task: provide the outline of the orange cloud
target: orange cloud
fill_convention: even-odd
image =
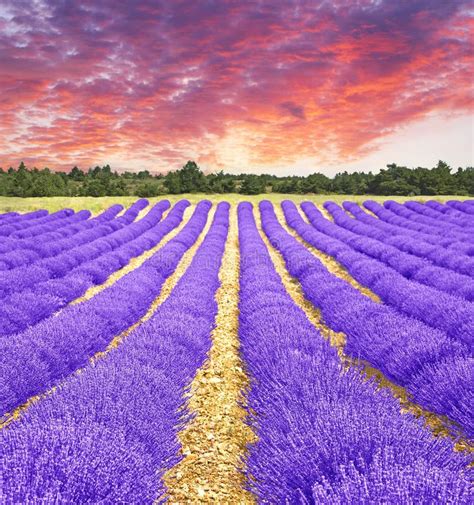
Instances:
[[[404,125],[434,113],[448,114],[472,111],[472,22],[466,1],[404,1],[262,2],[222,1],[217,3],[161,2],[122,3],[85,1],[80,4],[36,3],[25,0],[5,2],[0,11],[0,166],[16,165],[22,159],[32,165],[66,169],[77,163],[84,168],[94,164],[112,162],[114,168],[168,170],[193,157],[208,169],[260,170],[311,159],[325,165],[360,158],[378,148],[378,141]],[[35,15],[25,16],[29,8]]]

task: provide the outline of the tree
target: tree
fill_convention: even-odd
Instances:
[[[136,191],[136,195],[143,198],[153,197],[158,196],[164,194],[164,192],[161,186],[158,182],[151,182],[143,183],[138,186]]]
[[[167,187],[169,193],[175,194],[182,193],[204,192],[208,189],[206,177],[194,161],[188,161],[182,168],[176,171],[168,173],[165,178],[165,187]]]
[[[298,177],[289,177],[282,180],[278,180],[272,183],[272,192],[279,193],[300,193],[301,191],[300,185],[300,181]]]
[[[165,179],[164,184],[170,194],[178,194],[183,193],[181,182],[179,175],[175,172],[170,172],[166,175]]]
[[[460,166],[454,176],[456,181],[456,194],[467,194],[474,195],[474,167],[467,167],[464,171]]]
[[[417,175],[414,171],[405,167],[397,166],[395,163],[387,165],[387,169],[382,169],[379,174],[375,175],[368,186],[370,193],[380,195],[402,195],[407,196],[420,194],[420,188],[416,181]]]
[[[84,172],[81,170],[76,166],[74,166],[71,171],[68,175],[70,179],[74,180],[79,182],[84,180],[85,176]]]
[[[31,188],[32,172],[28,171],[23,161],[22,161],[19,166],[16,172],[13,172],[13,196],[26,197]]]
[[[125,180],[120,178],[117,180],[115,180],[109,184],[106,188],[107,194],[109,196],[126,196],[129,194]]]
[[[107,189],[103,182],[97,179],[92,179],[87,181],[83,188],[82,194],[85,196],[101,197],[107,195]]]
[[[139,171],[137,174],[137,178],[140,179],[146,179],[151,177],[150,172],[147,170],[142,170],[144,171]]]
[[[33,180],[30,196],[55,196],[68,195],[69,193],[67,185],[67,177],[63,177],[63,174],[55,173],[46,168],[46,169],[37,172]]]
[[[183,167],[183,168],[177,171],[177,173],[180,179],[181,187],[181,192],[185,193],[202,192],[206,191],[207,187],[206,179],[204,175],[200,169],[194,161],[188,161]]]
[[[235,191],[235,185],[234,181],[231,176],[227,175],[222,171],[216,173],[212,173],[206,176],[206,185],[209,192],[216,193],[231,193]]]
[[[302,193],[312,193],[317,194],[329,192],[331,188],[331,181],[328,177],[323,174],[316,172],[302,179],[300,185],[300,189]]]
[[[240,189],[241,194],[251,195],[255,195],[265,193],[265,180],[256,175],[251,174],[245,176],[242,182]]]

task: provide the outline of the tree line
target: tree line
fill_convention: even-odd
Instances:
[[[195,162],[189,160],[181,169],[163,174],[154,175],[147,171],[117,173],[109,165],[93,167],[85,172],[75,166],[70,172],[54,172],[47,168],[40,170],[36,168],[28,169],[23,162],[15,169],[11,167],[6,171],[0,168],[0,195],[21,197],[76,196],[121,196],[134,195],[142,197],[150,197],[168,194],[199,193],[239,193],[249,195],[268,193],[318,194],[391,195],[409,196],[428,195],[474,195],[474,167],[460,168],[454,170],[446,163],[440,160],[434,168],[419,167],[412,169],[394,164],[389,164],[377,174],[358,172],[351,173],[345,172],[339,173],[332,178],[317,172],[307,176],[291,176],[283,177],[266,174],[227,174],[223,172],[204,174]]]

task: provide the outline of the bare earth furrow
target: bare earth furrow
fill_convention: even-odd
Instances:
[[[231,210],[229,234],[219,276],[221,284],[216,294],[218,309],[212,334],[212,346],[205,364],[197,373],[190,387],[187,398],[187,407],[194,417],[179,435],[184,458],[164,476],[170,503],[254,503],[254,497],[244,489],[244,477],[241,471],[241,460],[246,450],[246,445],[253,440],[253,434],[245,422],[244,398],[242,392],[248,388],[248,381],[239,352],[238,324],[239,276],[239,251],[236,207]]]
[[[278,219],[285,230],[288,233],[301,243],[314,255],[321,261],[328,270],[330,272],[344,280],[357,289],[363,294],[373,300],[380,303],[380,298],[369,289],[362,285],[348,273],[348,271],[338,262],[330,256],[324,253],[304,240],[295,230],[287,225],[283,212],[279,206],[275,206],[274,209]]]

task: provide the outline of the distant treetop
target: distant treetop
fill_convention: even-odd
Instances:
[[[443,161],[439,161],[436,167],[430,169],[421,167],[412,169],[394,164],[389,164],[377,174],[357,172],[352,173],[342,172],[331,178],[321,173],[316,172],[307,176],[291,176],[281,177],[265,174],[260,175],[243,173],[239,175],[226,174],[222,171],[205,175],[194,161],[188,161],[181,169],[169,172],[165,175],[153,175],[147,170],[120,173],[113,171],[109,165],[92,167],[86,173],[75,165],[68,173],[34,168],[29,170],[22,161],[16,170],[11,167],[6,171],[0,169],[0,195],[26,197],[53,196],[117,196],[136,195],[142,197],[151,197],[165,194],[200,193],[240,193],[250,195],[265,193],[326,194],[332,193],[358,195],[393,195],[408,196],[429,195],[474,195],[474,167],[453,169]]]

